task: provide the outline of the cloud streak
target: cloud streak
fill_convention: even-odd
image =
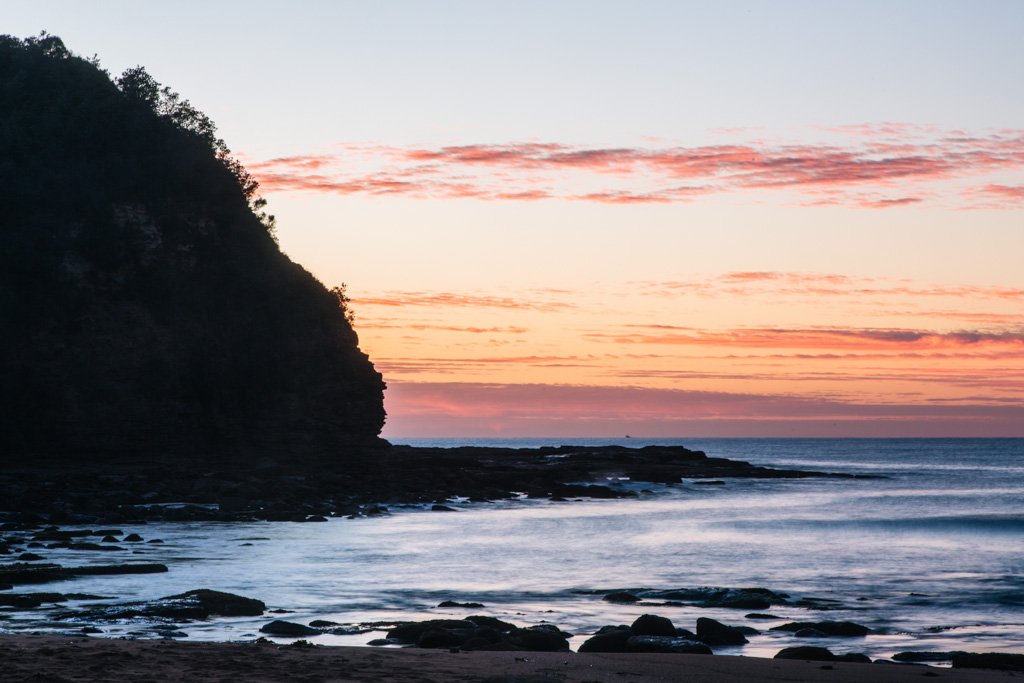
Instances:
[[[381,294],[377,296],[353,297],[352,304],[358,307],[428,307],[491,308],[541,311],[545,312],[562,311],[575,308],[574,304],[563,301],[547,299],[530,299],[445,292],[398,291]]]
[[[871,297],[948,298],[977,300],[982,299],[1024,302],[1024,288],[997,286],[918,284],[909,280],[880,278],[859,278],[838,274],[777,271],[741,271],[694,279],[635,283],[647,294],[672,296],[681,293],[690,293],[708,296],[741,296],[772,295],[777,296],[844,297],[862,300]]]
[[[938,332],[906,329],[778,328],[743,328],[724,331],[678,330],[667,330],[662,326],[655,326],[650,332],[589,332],[583,336],[592,341],[628,345],[713,346],[735,348],[846,350],[934,350],[1001,347],[1013,350],[1024,349],[1024,331],[989,332],[975,331]]]
[[[711,193],[790,190],[806,195],[809,204],[837,204],[870,209],[891,209],[933,202],[946,194],[927,191],[955,182],[995,174],[1018,177],[1024,170],[1024,130],[1007,130],[974,135],[905,124],[883,124],[822,129],[841,138],[837,143],[751,143],[690,146],[590,148],[553,142],[503,143],[401,148],[369,145],[342,145],[336,154],[296,155],[247,164],[266,192],[289,191],[327,192],[340,195],[401,196],[424,199],[469,198],[496,201],[531,201],[553,199],[619,204],[692,202]],[[994,180],[960,196],[966,206],[1009,208],[1024,203],[1024,186]]]

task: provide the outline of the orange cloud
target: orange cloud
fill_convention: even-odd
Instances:
[[[513,326],[495,327],[452,326],[416,323],[384,323],[372,322],[370,323],[362,323],[358,326],[360,330],[371,329],[390,329],[424,331],[460,332],[478,334],[489,333],[512,334],[524,334],[530,331],[526,328]]]
[[[544,311],[557,311],[575,308],[574,304],[562,301],[519,299],[515,298],[440,292],[390,292],[380,296],[353,298],[353,305],[360,307],[369,306],[404,307],[420,306],[429,307],[476,307]]]

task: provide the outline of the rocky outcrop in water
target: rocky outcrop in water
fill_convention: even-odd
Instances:
[[[758,467],[746,462],[712,457],[681,447],[659,446],[633,449],[616,446],[587,447],[569,446],[529,449],[489,448],[420,448],[394,446],[345,449],[349,457],[340,468],[336,452],[328,451],[286,461],[273,457],[255,458],[241,468],[236,460],[213,461],[202,452],[156,460],[131,453],[106,457],[103,470],[90,461],[63,462],[59,470],[48,463],[26,463],[0,470],[0,525],[59,523],[119,525],[135,520],[220,520],[321,521],[331,516],[369,516],[387,514],[405,504],[442,505],[449,509],[523,496],[568,501],[590,497],[634,497],[646,495],[650,487],[672,486],[686,492],[686,481],[707,471],[728,478],[793,478],[839,476],[826,473]],[[695,589],[686,593],[646,591],[643,598],[689,602],[703,606],[758,610],[779,602],[777,595],[753,589]],[[576,493],[569,498],[558,495],[570,485]]]

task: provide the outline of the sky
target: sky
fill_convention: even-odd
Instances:
[[[726,437],[1024,436],[1024,49],[1024,4],[1016,0],[860,2],[216,2],[140,3],[7,0],[0,12],[0,32],[26,37],[47,30],[115,75],[138,63],[212,117],[227,144],[257,179],[277,221],[281,249],[329,286],[347,283],[360,342],[387,380],[385,438],[465,436]]]

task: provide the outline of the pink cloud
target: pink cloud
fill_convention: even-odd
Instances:
[[[739,272],[686,280],[645,282],[637,283],[647,294],[670,296],[682,292],[690,292],[708,296],[750,296],[754,295],[855,297],[862,300],[868,297],[900,297],[982,299],[1017,301],[1024,301],[1024,288],[997,286],[918,284],[905,280],[886,278],[856,278],[840,274],[775,271]]]
[[[988,346],[1000,346],[1024,348],[1024,332],[996,332],[962,331],[941,333],[929,331],[902,329],[776,328],[742,328],[724,331],[665,332],[658,328],[650,333],[589,332],[582,335],[590,341],[625,344],[696,346],[714,346],[738,348],[784,348],[892,350],[908,349],[920,349],[924,350]]]
[[[401,195],[413,198],[470,198],[494,201],[560,199],[623,204],[687,202],[706,194],[750,190],[794,190],[812,198],[814,204],[834,204],[874,209],[926,204],[949,193],[920,191],[944,183],[995,173],[1020,173],[1024,168],[1024,131],[1013,130],[971,135],[910,124],[887,123],[829,129],[846,137],[841,144],[770,144],[765,142],[698,146],[591,148],[548,142],[513,143],[401,148],[377,146],[344,146],[338,155],[296,155],[250,164],[250,169],[267,191],[311,191],[350,195]],[[1019,203],[1021,187],[993,182],[963,196],[968,205],[994,199]]]

